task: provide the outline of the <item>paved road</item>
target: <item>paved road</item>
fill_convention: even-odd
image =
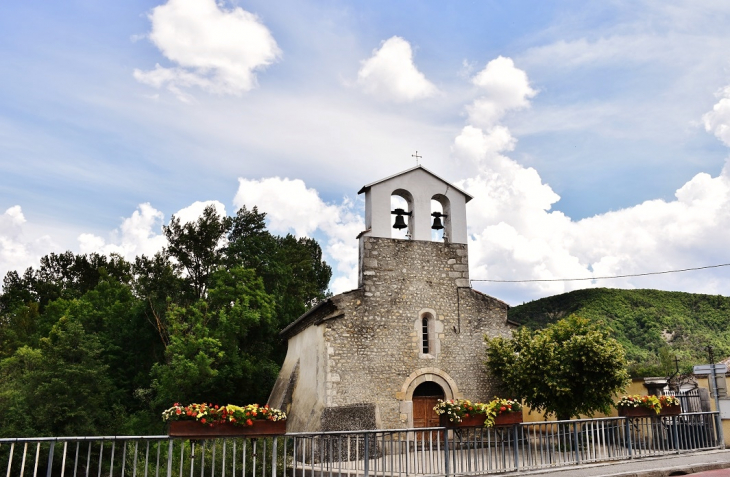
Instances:
[[[599,464],[570,467],[564,467],[547,470],[501,474],[505,476],[518,476],[585,477],[664,477],[674,475],[685,475],[722,469],[724,473],[706,474],[707,477],[719,477],[730,476],[730,450],[723,450],[689,454],[673,455]]]

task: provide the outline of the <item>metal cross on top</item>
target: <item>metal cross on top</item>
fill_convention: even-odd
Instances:
[[[422,158],[422,156],[418,155],[418,154],[417,150],[416,153],[411,156],[416,158],[417,166],[419,165],[419,158]]]

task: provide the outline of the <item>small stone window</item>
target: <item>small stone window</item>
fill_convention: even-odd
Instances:
[[[414,324],[414,343],[418,352],[419,358],[432,359],[437,357],[440,352],[440,341],[443,331],[443,324],[440,320],[436,319],[436,313],[431,309],[421,310],[418,318]]]
[[[429,321],[427,316],[422,317],[422,354],[429,354]]]

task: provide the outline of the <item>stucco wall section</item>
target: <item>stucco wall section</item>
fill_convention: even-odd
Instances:
[[[276,383],[268,401],[270,406],[284,410],[288,415],[287,430],[309,430],[316,431],[320,429],[321,423],[321,415],[326,405],[324,398],[326,394],[327,358],[327,346],[323,338],[325,326],[319,325],[309,327],[289,339],[287,355],[283,364]]]

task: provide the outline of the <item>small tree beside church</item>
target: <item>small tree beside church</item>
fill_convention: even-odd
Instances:
[[[493,375],[502,381],[504,390],[514,397],[523,399],[530,408],[557,416],[560,421],[581,415],[591,416],[597,411],[609,413],[616,393],[623,391],[629,380],[624,350],[620,343],[609,336],[610,330],[583,318],[571,316],[534,332],[524,328],[514,331],[512,339],[484,337],[488,347],[486,365]]]

